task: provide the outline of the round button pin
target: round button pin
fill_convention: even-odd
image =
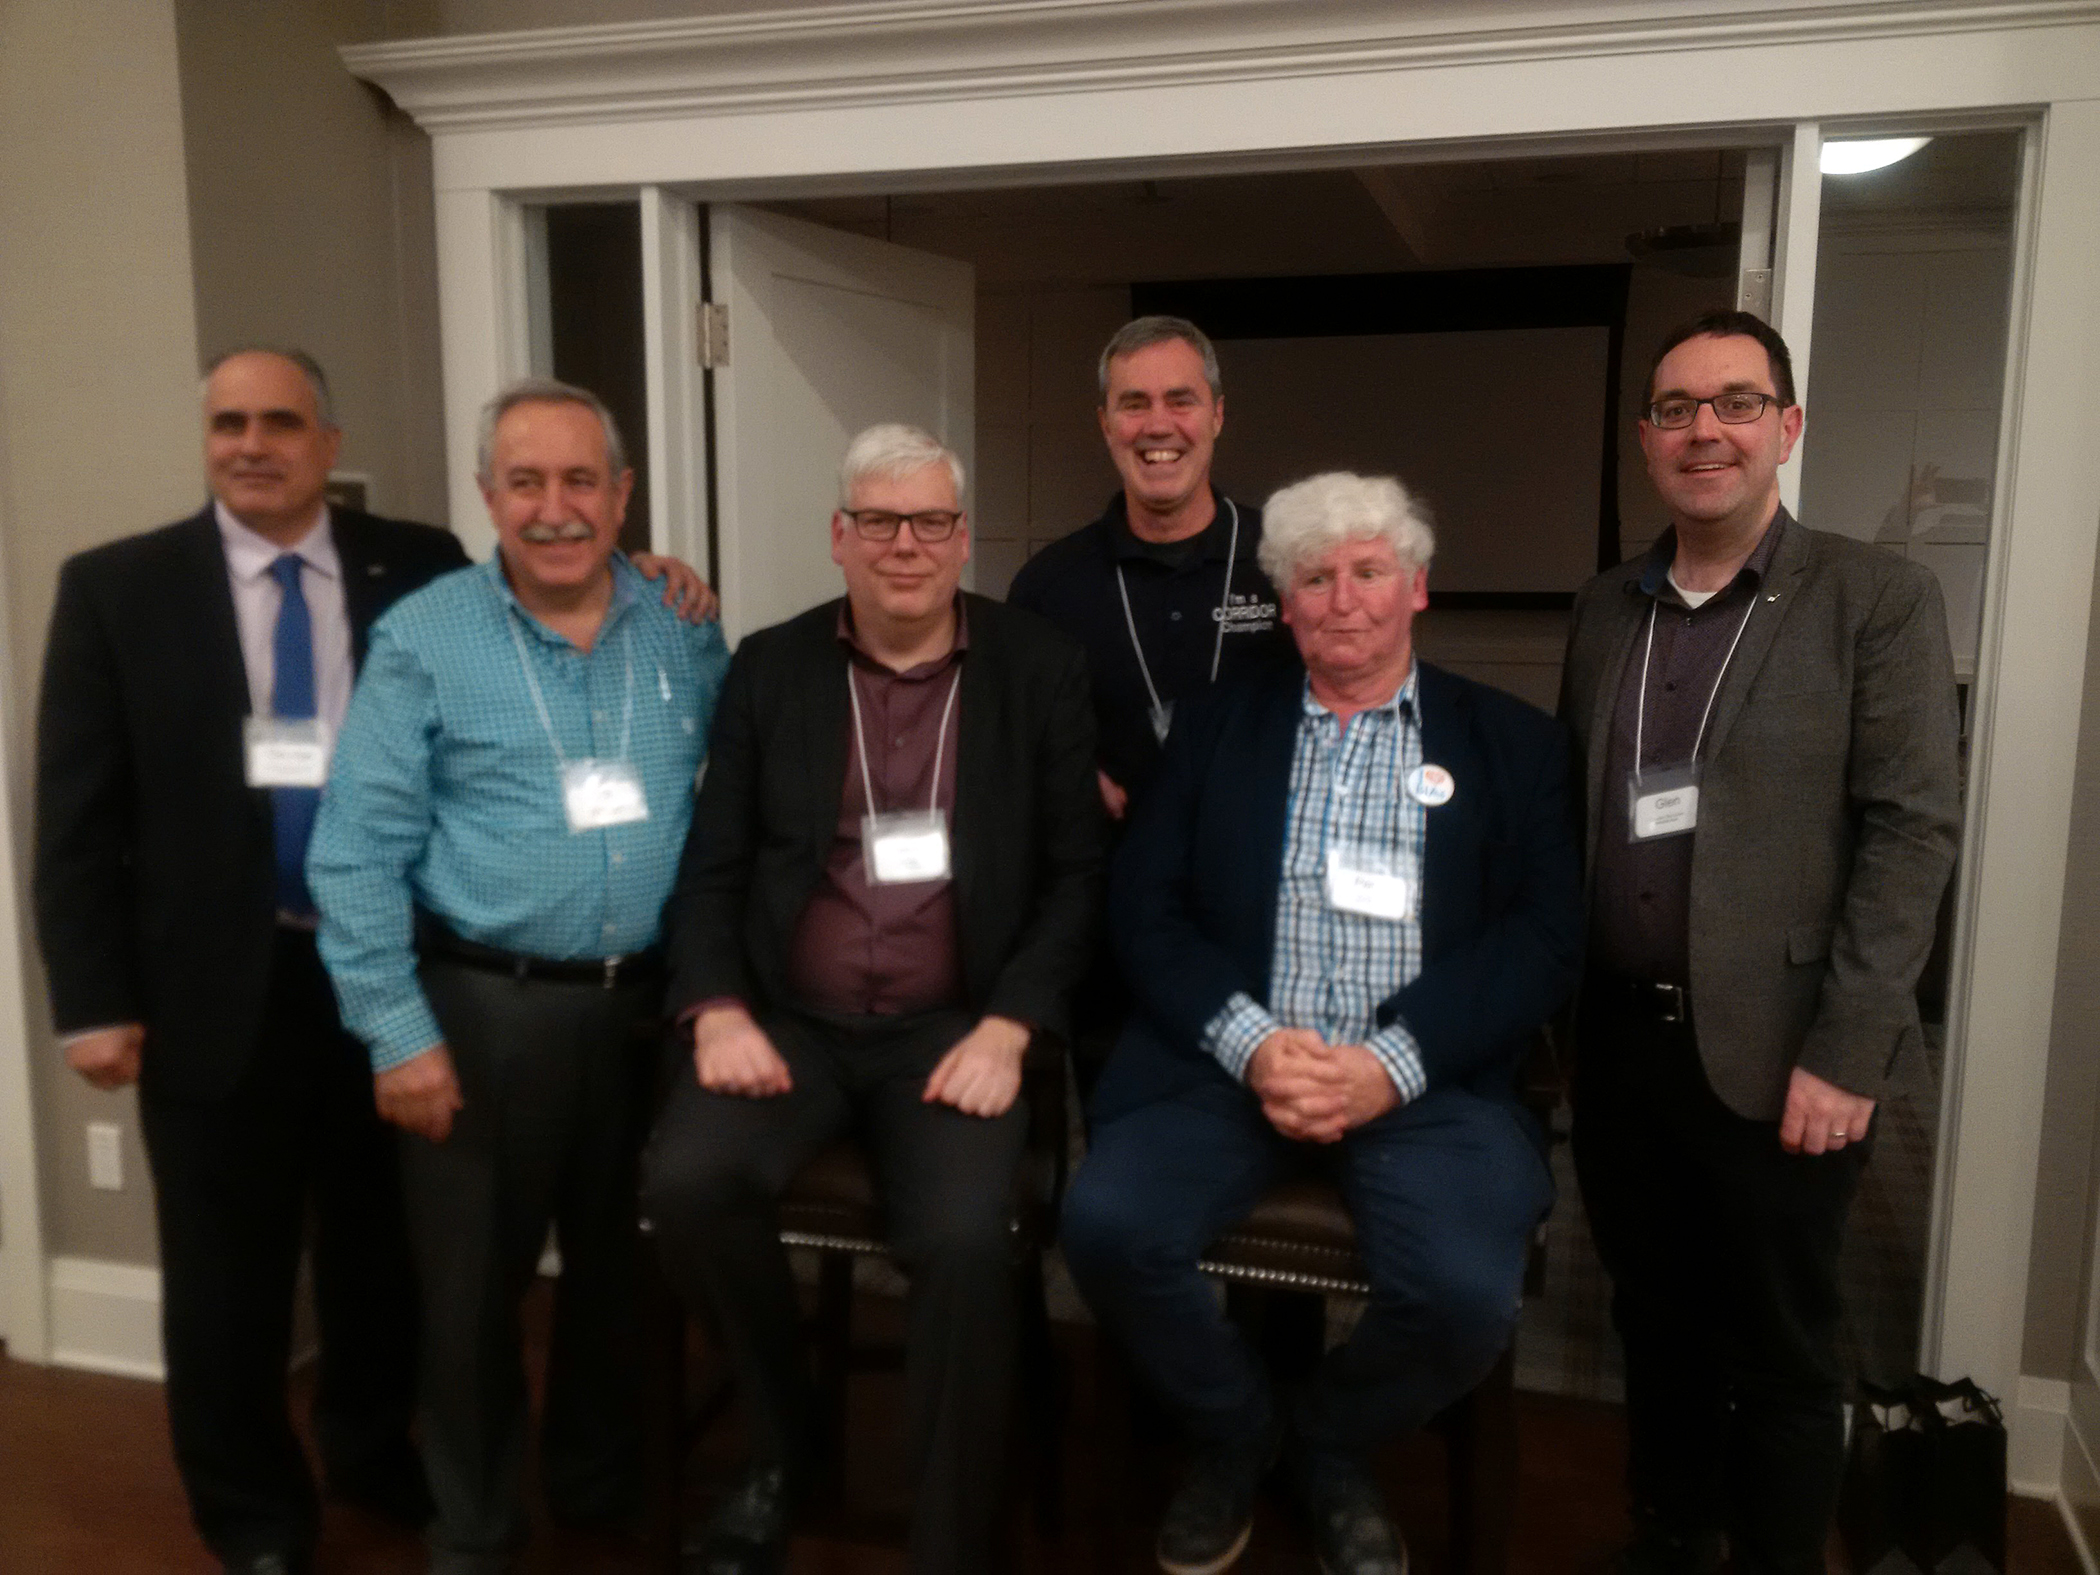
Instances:
[[[1450,801],[1455,793],[1455,780],[1450,771],[1440,765],[1426,764],[1409,772],[1405,780],[1405,787],[1410,797],[1428,807],[1440,806]]]

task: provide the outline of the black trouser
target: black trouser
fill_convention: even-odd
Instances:
[[[1823,1156],[1789,1155],[1779,1147],[1776,1122],[1746,1120],[1723,1105],[1707,1083],[1690,1023],[1668,1023],[1607,982],[1585,987],[1574,1096],[1574,1158],[1597,1247],[1614,1283],[1613,1317],[1625,1346],[1631,1488],[1637,1511],[1679,1535],[1726,1531],[1740,1573],[1819,1572],[1843,1464],[1843,1372],[1837,1352],[1840,1306],[1838,1271],[1845,1221],[1872,1138]]]
[[[423,1304],[422,1447],[436,1509],[429,1541],[440,1568],[502,1567],[527,1534],[523,1484],[528,1415],[519,1312],[552,1224],[562,1258],[545,1387],[542,1476],[551,1509],[560,1519],[589,1522],[617,1519],[637,1509],[641,1469],[635,1160],[646,1112],[660,981],[603,984],[526,980],[435,957],[424,962],[420,977],[453,1059],[464,1102],[444,1143],[403,1136],[403,1176]]]
[[[1014,1357],[1015,1287],[1010,1219],[1013,1180],[1026,1140],[1026,1114],[1020,1101],[996,1120],[973,1117],[921,1098],[927,1075],[972,1022],[961,1013],[945,1012],[854,1028],[778,1013],[761,1021],[790,1068],[793,1090],[771,1099],[742,1099],[703,1092],[687,1059],[645,1157],[645,1199],[668,1278],[689,1305],[711,1308],[750,1414],[757,1451],[801,1478],[808,1472],[814,1402],[799,1341],[797,1300],[786,1255],[778,1239],[775,1201],[803,1163],[849,1129],[863,1140],[876,1172],[892,1250],[912,1277],[906,1364],[911,1416],[909,1459],[918,1490],[911,1537],[911,1568],[919,1575],[976,1575],[999,1566],[995,1538]]]
[[[256,1054],[228,1096],[203,1103],[144,1098],[139,1106],[158,1210],[167,1401],[177,1462],[198,1531],[222,1559],[277,1551],[297,1565],[310,1556],[318,1531],[318,1499],[289,1415],[286,1386],[296,1276],[312,1205],[315,1296],[321,1340],[314,1427],[329,1480],[344,1484],[387,1476],[407,1449],[415,1367],[415,1303],[392,1134],[375,1115],[369,1062],[361,1045],[344,1033],[311,934],[283,928],[278,934]]]

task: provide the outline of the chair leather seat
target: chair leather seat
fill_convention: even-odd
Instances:
[[[1312,1177],[1284,1181],[1264,1195],[1247,1217],[1207,1249],[1201,1260],[1206,1267],[1243,1268],[1287,1274],[1309,1274],[1349,1282],[1368,1291],[1363,1266],[1357,1252],[1353,1222],[1336,1188]]]

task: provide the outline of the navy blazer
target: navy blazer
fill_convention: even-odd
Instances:
[[[1529,1038],[1568,998],[1578,977],[1583,928],[1580,840],[1567,731],[1544,713],[1496,689],[1418,662],[1418,694],[1425,761],[1449,769],[1457,787],[1448,803],[1428,809],[1422,908],[1424,967],[1376,1009],[1380,1027],[1401,1019],[1419,1044],[1430,1089],[1449,1084],[1506,1099]],[[1266,1003],[1285,841],[1290,777],[1306,679],[1294,659],[1180,703],[1158,781],[1135,814],[1113,867],[1110,910],[1112,944],[1138,1004],[1094,1095],[1093,1117],[1102,1121],[1226,1073],[1202,1045],[1202,1031],[1236,990]]]

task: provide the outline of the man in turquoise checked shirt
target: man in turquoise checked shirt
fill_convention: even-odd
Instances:
[[[684,624],[645,587],[615,546],[632,482],[613,419],[593,394],[534,379],[504,390],[482,412],[478,478],[500,541],[492,561],[448,575],[402,603],[380,622],[345,722],[310,850],[307,874],[321,913],[320,948],[349,1026],[371,1049],[379,1114],[404,1129],[403,1178],[422,1299],[421,1445],[438,1512],[430,1530],[431,1570],[461,1575],[510,1569],[527,1534],[522,1490],[527,1404],[517,1313],[552,1223],[563,1255],[548,1373],[542,1478],[557,1521],[616,1527],[634,1516],[640,1480],[634,1159],[646,1114],[661,977],[658,920],[674,881],[727,652],[718,624]]]

